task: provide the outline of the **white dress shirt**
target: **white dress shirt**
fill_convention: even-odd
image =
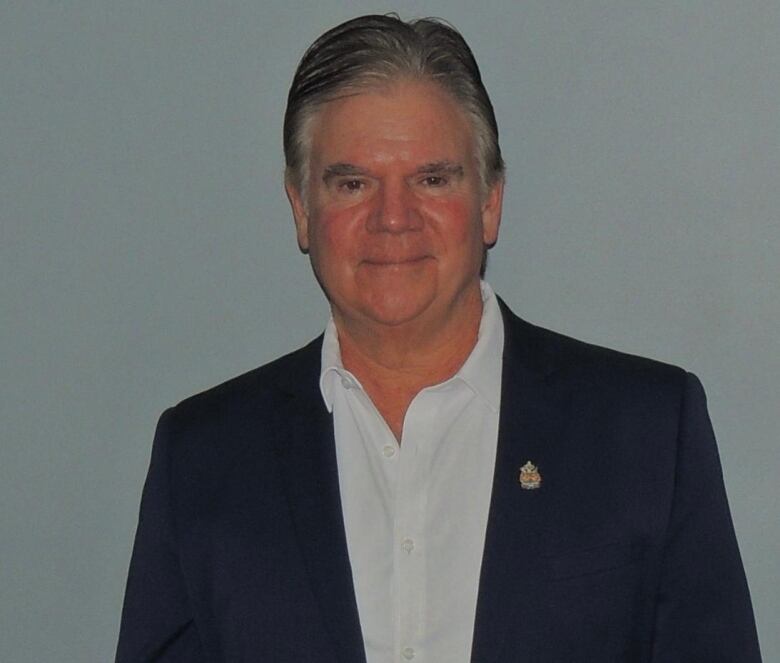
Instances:
[[[459,371],[445,382],[421,390],[412,401],[405,416],[400,445],[355,376],[342,366],[336,329],[332,319],[327,326],[322,349],[321,390],[328,410],[333,413],[340,490],[347,543],[358,609],[368,663],[404,662],[466,663],[470,657],[480,572],[494,470],[498,430],[504,333],[498,304],[491,287],[482,281],[483,311],[476,345]]]

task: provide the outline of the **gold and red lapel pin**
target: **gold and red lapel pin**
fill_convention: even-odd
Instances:
[[[529,490],[537,489],[541,486],[542,478],[538,468],[529,460],[520,468],[518,480],[522,489]]]

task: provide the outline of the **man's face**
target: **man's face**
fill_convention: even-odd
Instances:
[[[499,183],[487,192],[482,192],[472,126],[455,101],[436,84],[404,81],[377,90],[367,90],[326,103],[312,121],[307,201],[302,200],[298,191],[288,186],[300,247],[309,252],[313,268],[329,299],[337,322],[351,321],[366,325],[396,326],[415,321],[435,325],[452,318],[459,305],[477,293],[484,247],[497,241],[503,187]]]

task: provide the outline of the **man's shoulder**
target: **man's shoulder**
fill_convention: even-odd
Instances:
[[[253,417],[272,413],[292,396],[297,393],[311,393],[316,388],[319,371],[319,358],[322,336],[304,346],[270,362],[227,380],[217,385],[184,399],[170,410],[176,420],[199,424],[209,421],[223,420],[227,417],[240,420],[244,415],[250,413]]]
[[[613,385],[618,388],[658,385],[674,386],[678,389],[683,387],[688,373],[682,368],[663,361],[618,350],[578,339],[528,322],[518,317],[504,304],[503,308],[507,340],[505,352],[507,363],[528,366],[532,371],[546,375],[569,378],[578,382],[602,386]]]

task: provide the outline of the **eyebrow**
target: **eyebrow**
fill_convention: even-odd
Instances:
[[[323,182],[327,183],[335,177],[354,176],[364,176],[369,173],[366,169],[347,163],[335,163],[325,167],[322,178]]]
[[[420,166],[415,171],[416,175],[446,174],[457,177],[463,177],[464,173],[464,169],[461,164],[445,160],[443,161],[431,162]],[[326,166],[323,173],[323,182],[327,183],[335,177],[356,176],[365,176],[370,173],[367,169],[348,163],[343,163],[339,162]]]
[[[449,161],[438,161],[425,164],[416,169],[416,174],[447,174],[452,176],[461,177],[464,175],[464,169],[461,164]]]

